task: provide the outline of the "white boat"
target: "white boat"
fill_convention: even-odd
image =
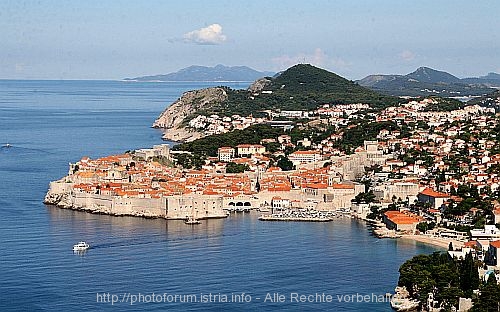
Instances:
[[[87,243],[83,241],[81,241],[74,245],[73,246],[73,251],[84,251],[90,248],[90,245]]]
[[[7,148],[13,147],[12,146],[12,145],[8,143],[3,146]]]
[[[185,224],[193,225],[195,224],[199,224],[202,222],[194,218],[189,217],[191,218],[189,218],[185,220]]]
[[[197,219],[196,215],[197,216],[198,211],[195,211],[193,206],[191,213],[191,215],[186,217],[185,224],[192,225],[198,224],[202,223]]]

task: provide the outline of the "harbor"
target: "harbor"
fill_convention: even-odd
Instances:
[[[334,220],[334,218],[339,218],[345,216],[341,212],[329,211],[322,211],[303,209],[272,209],[270,214],[264,214],[259,217],[259,220],[264,221],[278,221],[301,222],[329,222]]]

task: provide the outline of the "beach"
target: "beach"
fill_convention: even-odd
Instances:
[[[463,242],[451,239],[440,238],[436,237],[432,237],[424,235],[418,235],[406,234],[401,236],[402,239],[406,239],[432,245],[446,249],[448,249],[450,242],[453,244],[454,249],[456,249],[463,246]]]

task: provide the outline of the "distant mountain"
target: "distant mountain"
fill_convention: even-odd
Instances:
[[[405,76],[409,78],[413,79],[419,82],[426,83],[445,83],[449,84],[454,83],[459,83],[460,79],[453,75],[446,72],[442,71],[435,70],[427,67],[420,67],[415,71]]]
[[[357,81],[358,84],[362,86],[370,88],[376,86],[380,84],[387,83],[401,79],[404,79],[404,76],[400,75],[384,75],[380,74],[378,75],[370,75],[362,79]]]
[[[472,84],[482,84],[487,85],[493,87],[500,87],[500,74],[492,72],[485,76],[474,78],[476,77],[470,78],[466,78],[462,79],[462,82]]]
[[[371,75],[357,81],[359,85],[367,87],[371,89],[385,94],[397,96],[418,96],[437,95],[447,97],[474,96],[478,96],[490,93],[494,91],[490,87],[500,87],[499,74],[491,73],[487,76],[476,78],[471,78],[461,79],[451,74],[426,67],[420,67],[415,71],[406,75]]]
[[[253,81],[259,78],[272,76],[276,73],[270,72],[263,72],[257,71],[246,66],[234,66],[230,67],[219,64],[213,67],[199,66],[190,66],[173,73],[132,78],[127,78],[124,80],[141,81]]]

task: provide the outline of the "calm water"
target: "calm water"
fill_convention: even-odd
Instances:
[[[13,147],[0,149],[0,311],[123,311],[163,310],[222,311],[246,310],[349,311],[391,311],[387,303],[339,303],[336,295],[369,294],[381,295],[393,290],[398,277],[398,266],[413,255],[433,252],[432,248],[416,243],[391,240],[378,240],[370,236],[364,224],[345,219],[326,224],[302,223],[273,223],[259,222],[254,214],[237,214],[225,220],[208,220],[192,228],[181,222],[95,215],[47,207],[41,203],[50,181],[62,177],[67,171],[67,165],[85,155],[97,157],[161,143],[161,133],[149,127],[161,111],[184,91],[209,86],[209,84],[183,83],[135,83],[100,81],[0,81],[0,144],[11,143]],[[251,295],[252,303],[142,303],[118,302],[114,304],[98,302],[96,293],[108,293],[126,301],[128,295],[153,294],[215,294],[220,296],[245,293]],[[332,295],[334,300],[328,303],[290,303],[290,293]],[[83,256],[74,255],[70,247],[79,240],[88,241],[93,247]],[[285,295],[286,303],[263,303],[267,293]],[[245,84],[233,84],[229,86],[244,88]]]

